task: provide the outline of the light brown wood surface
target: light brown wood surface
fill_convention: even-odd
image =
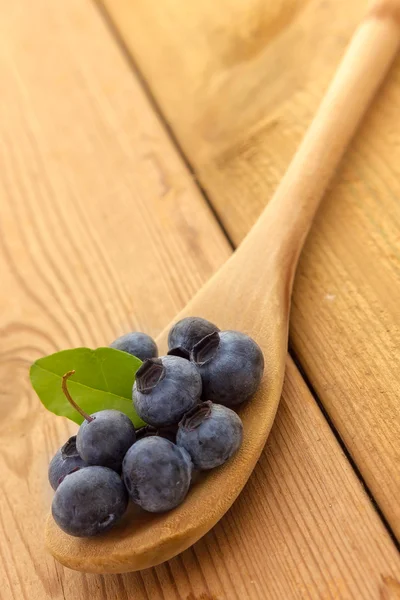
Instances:
[[[101,574],[133,572],[156,566],[176,556],[191,546],[212,529],[230,508],[244,487],[263,451],[274,421],[282,392],[288,347],[289,318],[293,281],[300,253],[318,207],[330,181],[340,161],[391,65],[400,45],[400,26],[391,14],[384,14],[373,7],[366,18],[360,23],[307,132],[270,202],[241,245],[211,279],[178,314],[174,320],[199,315],[218,325],[222,331],[235,329],[247,333],[257,342],[263,354],[266,367],[261,382],[251,401],[237,407],[244,429],[242,444],[235,454],[226,464],[199,478],[188,494],[184,502],[173,511],[158,515],[145,514],[125,521],[106,536],[83,541],[72,537],[61,530],[50,514],[46,526],[46,547],[62,565],[81,571]],[[168,349],[167,340],[171,322],[156,339],[160,351],[163,355]]]
[[[61,568],[43,550],[43,526],[52,495],[46,480],[47,461],[74,427],[44,411],[28,384],[29,363],[40,355],[73,345],[102,345],[131,327],[145,329],[155,336],[229,254],[228,245],[133,74],[90,2],[53,3],[49,0],[5,2],[0,3],[1,158],[0,189],[1,291],[0,295],[1,361],[0,498],[0,596],[2,600],[175,599],[205,600],[231,598],[396,598],[399,590],[400,566],[392,541],[293,364],[289,363],[283,401],[266,449],[248,485],[228,515],[204,539],[181,556],[160,567],[132,575],[110,576],[83,575]]]
[[[106,10],[130,52],[225,227],[235,244],[241,241],[273,193],[306,129],[355,27],[366,8],[366,1],[326,0],[282,0],[273,3],[260,0],[194,0],[190,3],[174,0],[135,0],[133,11],[130,0],[102,0]],[[400,298],[400,120],[397,113],[400,102],[400,62],[398,58],[385,85],[344,162],[321,209],[302,258],[295,286],[290,341],[300,363],[393,530],[400,537],[400,377]]]

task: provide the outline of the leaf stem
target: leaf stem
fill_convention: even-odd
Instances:
[[[62,378],[62,389],[64,394],[70,403],[81,415],[88,423],[94,420],[94,418],[86,413],[82,408],[78,406],[76,402],[73,400],[67,387],[67,381],[69,377],[75,374],[75,370],[71,370],[64,374]]]

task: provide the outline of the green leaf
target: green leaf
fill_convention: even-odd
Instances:
[[[132,402],[132,389],[136,373],[142,363],[139,359],[127,353],[111,348],[103,347],[94,350],[87,348],[79,348],[61,351],[39,359],[31,365],[30,376],[32,385],[44,406],[49,410],[57,415],[64,416],[79,424],[83,421],[82,417],[70,404],[62,391],[62,377],[67,371],[75,370],[75,374],[68,379],[68,389],[73,399],[83,410],[89,414],[105,409],[115,409],[127,414],[137,428],[144,424],[134,410]]]

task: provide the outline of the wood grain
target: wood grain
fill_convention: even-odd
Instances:
[[[132,327],[144,329],[155,335],[229,254],[228,246],[140,88],[91,4],[77,0],[66,3],[18,0],[11,4],[1,0],[0,80],[1,84],[0,263],[2,290],[0,295],[1,361],[0,386],[2,412],[0,446],[1,498],[0,525],[0,596],[2,600],[70,600],[153,599],[218,600],[229,598],[367,598],[396,598],[400,579],[400,566],[391,541],[293,364],[289,363],[283,401],[269,443],[250,482],[231,511],[208,536],[190,550],[165,565],[133,575],[103,576],[84,575],[64,569],[43,552],[43,524],[52,496],[46,480],[46,462],[74,427],[44,411],[29,387],[27,372],[30,362],[40,355],[70,346],[103,344]]]
[[[127,519],[105,537],[82,541],[63,532],[50,515],[46,525],[46,548],[64,566],[85,572],[104,574],[132,572],[156,566],[173,558],[200,540],[226,514],[245,486],[263,451],[275,418],[282,392],[288,348],[289,317],[293,282],[299,256],[321,200],[340,161],[391,65],[400,45],[400,26],[391,18],[376,19],[374,10],[362,20],[312,122],[273,197],[242,244],[210,280],[177,315],[177,319],[199,315],[218,325],[222,331],[236,329],[250,335],[258,344],[263,354],[266,367],[261,382],[250,401],[236,407],[243,424],[243,438],[240,448],[227,463],[200,478],[189,492],[183,503],[172,511],[158,515],[146,514]],[[167,340],[172,321],[156,339],[160,352],[165,353],[168,347]]]
[[[311,119],[354,28],[365,8],[365,2],[284,0],[273,4],[252,0],[190,2],[190,10],[183,1],[136,0],[134,12],[128,0],[102,0],[124,40],[233,241],[239,244],[276,188]],[[400,475],[400,420],[399,395],[400,339],[398,298],[400,291],[400,222],[399,187],[400,127],[396,109],[400,101],[400,60],[397,61],[384,88],[342,166],[321,209],[302,258],[295,285],[291,329],[292,347],[393,530],[400,536]]]

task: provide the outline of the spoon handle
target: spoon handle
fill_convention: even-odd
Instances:
[[[281,268],[289,277],[286,284],[290,291],[298,258],[319,203],[338,164],[399,49],[400,39],[400,0],[381,0],[373,2],[354,34],[340,65],[312,122],[300,146],[273,197],[243,246],[251,246],[252,253],[273,247],[278,249]],[[274,243],[266,239],[266,231],[269,237],[273,235]]]

